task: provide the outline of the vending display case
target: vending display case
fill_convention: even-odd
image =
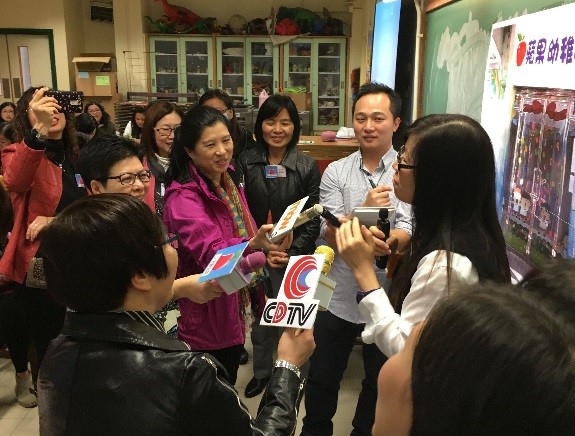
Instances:
[[[492,29],[485,75],[481,122],[491,138],[496,160],[496,198],[499,216],[507,247],[512,279],[519,280],[534,267],[553,257],[575,258],[575,155],[573,151],[575,132],[575,65],[572,52],[566,41],[572,40],[572,24],[570,19],[575,13],[575,4],[570,4],[496,23]]]
[[[572,183],[573,159],[574,119],[575,91],[540,89],[526,89],[517,91],[515,99],[510,139],[504,184],[507,188],[503,198],[501,223],[508,244],[515,252],[537,265],[552,256],[568,257],[568,240],[570,217],[574,199],[570,190]]]

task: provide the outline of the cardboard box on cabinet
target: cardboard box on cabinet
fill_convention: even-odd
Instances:
[[[295,104],[298,111],[307,111],[311,110],[312,106],[312,94],[309,92],[301,93],[297,93],[283,92],[279,94],[285,95],[291,97]]]
[[[117,74],[115,71],[115,58],[108,56],[85,56],[81,57],[76,57],[71,61],[75,64],[76,90],[83,92],[85,97],[94,96],[112,96],[117,94]]]

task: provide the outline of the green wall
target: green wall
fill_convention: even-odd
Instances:
[[[574,2],[575,0],[461,0],[428,14],[427,22],[422,111],[424,115],[432,113],[462,113],[480,120],[484,77],[491,26],[495,23],[522,15]]]

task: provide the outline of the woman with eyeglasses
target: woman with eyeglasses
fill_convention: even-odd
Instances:
[[[234,145],[233,156],[233,161],[235,161],[241,152],[254,148],[257,143],[254,138],[253,133],[249,131],[239,124],[232,100],[227,93],[219,89],[209,89],[199,98],[199,105],[211,107],[218,110],[227,117],[230,123],[230,133],[232,137]]]
[[[415,224],[411,242],[405,251],[396,270],[389,292],[385,293],[378,282],[372,266],[376,241],[372,235],[382,239],[383,235],[377,228],[366,229],[356,218],[342,225],[337,233],[338,250],[352,271],[361,289],[357,296],[360,311],[367,322],[361,338],[367,343],[375,343],[389,358],[401,350],[414,325],[425,320],[438,299],[478,280],[489,280],[502,283],[510,282],[510,273],[503,235],[498,220],[495,201],[495,160],[490,138],[478,122],[464,115],[441,114],[426,116],[415,121],[408,129],[408,138],[395,163],[394,192],[398,199],[412,205]],[[387,244],[377,240],[380,249],[388,250]]]
[[[90,197],[69,207],[47,228],[43,241],[49,292],[69,307],[61,335],[53,341],[40,372],[38,387],[40,435],[114,434],[179,435],[187,434],[252,436],[257,435],[288,435],[294,433],[299,402],[303,393],[303,386],[297,370],[313,353],[314,339],[310,329],[296,336],[295,329],[285,329],[277,351],[279,363],[258,409],[257,417],[252,418],[233,387],[222,376],[223,369],[212,355],[192,351],[183,343],[166,335],[163,327],[150,315],[173,297],[175,276],[178,269],[178,254],[170,242],[173,238],[166,232],[157,216],[142,202],[127,195],[105,194]],[[195,283],[195,287],[204,287],[210,283]]]
[[[98,127],[95,135],[99,137],[109,135],[118,135],[115,125],[112,120],[109,114],[105,110],[101,104],[97,102],[90,101],[85,104],[84,109],[84,113],[88,113],[97,121]]]
[[[13,122],[15,143],[3,148],[2,157],[4,182],[10,193],[14,214],[14,226],[0,262],[0,273],[7,279],[17,283],[16,298],[24,312],[39,366],[43,358],[49,343],[60,331],[64,319],[65,307],[56,303],[45,291],[45,284],[39,249],[39,238],[43,230],[64,207],[87,195],[76,164],[78,148],[74,118],[61,112],[55,97],[45,96],[48,87],[31,87],[22,96],[17,104],[16,116]]]
[[[201,273],[208,265],[218,250],[244,242],[248,242],[247,252],[263,248],[269,251],[282,251],[288,248],[291,241],[291,235],[281,244],[271,244],[265,235],[274,225],[264,225],[257,228],[250,213],[238,175],[230,164],[233,151],[233,141],[230,133],[229,120],[219,111],[210,107],[196,106],[187,112],[178,131],[173,145],[168,176],[169,184],[166,191],[163,220],[168,230],[178,233],[180,237],[178,277]],[[207,351],[218,359],[226,369],[230,383],[235,383],[241,354],[245,340],[245,322],[252,322],[245,310],[250,290],[246,287],[233,294],[225,294],[202,305],[183,299],[179,299],[178,337],[194,350]]]
[[[146,112],[144,124],[142,129],[141,140],[140,144],[144,151],[144,167],[150,170],[152,175],[149,188],[145,200],[156,212],[160,218],[162,218],[164,197],[166,186],[166,172],[170,163],[170,152],[174,140],[176,128],[180,126],[184,112],[175,104],[167,101],[156,101],[149,106]]]

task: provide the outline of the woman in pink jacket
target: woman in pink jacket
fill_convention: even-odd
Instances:
[[[78,148],[73,118],[57,111],[62,110],[55,98],[43,95],[49,88],[28,88],[19,100],[14,121],[15,142],[2,150],[2,164],[4,171],[4,183],[10,193],[14,214],[14,225],[5,250],[0,261],[0,275],[19,284],[17,291],[17,299],[24,311],[39,367],[50,341],[59,334],[64,320],[65,308],[55,302],[38,283],[27,280],[27,274],[33,263],[33,258],[38,257],[39,237],[43,228],[50,223],[57,213],[72,202],[87,194],[75,165]],[[43,271],[36,269],[36,278],[42,279]]]
[[[236,173],[229,164],[233,154],[233,143],[229,130],[229,121],[216,109],[200,106],[190,109],[183,119],[172,147],[168,177],[170,182],[165,194],[163,220],[169,230],[180,235],[178,277],[202,272],[218,250],[249,240],[248,250],[264,249],[281,251],[287,248],[291,242],[291,236],[280,245],[269,243],[265,234],[272,229],[273,225],[265,225],[257,229],[251,216],[239,181],[234,179]],[[240,357],[245,339],[244,305],[247,292],[245,288],[231,295],[224,294],[205,304],[197,304],[185,299],[179,300],[180,316],[178,320],[178,338],[185,342],[195,351],[207,351],[218,359],[226,369],[231,384],[235,384]]]

